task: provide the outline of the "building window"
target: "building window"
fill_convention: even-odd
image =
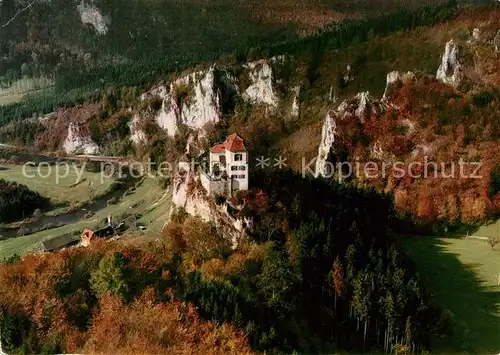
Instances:
[[[239,168],[237,166],[231,166],[231,171],[235,171]]]
[[[240,179],[244,179],[245,177],[245,175],[239,175],[238,178]]]
[[[244,171],[246,170],[246,166],[239,166],[239,170]]]
[[[243,155],[239,153],[237,153],[236,155],[235,153],[234,160],[237,161],[242,161]]]

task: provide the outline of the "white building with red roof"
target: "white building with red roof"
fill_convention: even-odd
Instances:
[[[234,133],[227,137],[224,143],[218,144],[211,148],[209,156],[209,169],[208,174],[202,174],[202,183],[206,190],[210,193],[229,195],[236,190],[248,190],[249,185],[248,154],[242,138]]]

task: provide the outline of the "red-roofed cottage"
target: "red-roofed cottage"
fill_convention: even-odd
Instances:
[[[241,190],[247,190],[249,185],[248,182],[248,154],[243,139],[234,133],[227,137],[224,143],[218,144],[211,148],[210,153],[209,178],[212,181],[226,180],[230,182],[230,191]],[[210,192],[215,189],[207,189]]]

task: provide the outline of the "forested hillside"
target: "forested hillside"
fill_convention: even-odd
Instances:
[[[110,350],[128,353],[138,349],[146,353],[169,351],[176,353],[191,346],[198,351],[209,345],[212,352],[246,352],[247,341],[253,351],[327,353],[347,349],[356,353],[398,349],[418,351],[429,348],[431,337],[448,330],[446,324],[439,321],[440,312],[432,306],[411,265],[399,249],[391,231],[399,227],[390,196],[307,178],[289,171],[278,174],[261,174],[253,176],[254,185],[263,189],[251,191],[235,198],[244,198],[248,207],[243,213],[254,216],[258,227],[237,250],[231,250],[229,243],[208,224],[179,210],[175,212],[161,239],[146,245],[132,247],[117,243],[97,243],[88,248],[79,248],[49,255],[34,255],[0,266],[0,284],[10,286],[0,288],[0,318],[3,344],[6,349],[28,353],[51,352],[106,352]],[[198,315],[210,323],[196,321]]]
[[[55,0],[48,2],[35,2],[33,8],[21,13],[32,27],[25,27],[25,22],[15,21],[0,31],[5,38],[2,42],[5,55],[1,65],[5,69],[4,87],[8,87],[16,80],[23,76],[50,75],[55,81],[55,87],[32,93],[27,93],[22,102],[0,107],[0,119],[5,122],[50,112],[61,106],[68,106],[96,100],[102,90],[110,87],[137,86],[144,88],[196,64],[214,61],[223,56],[241,63],[258,58],[286,54],[314,57],[325,51],[343,47],[356,42],[366,40],[368,33],[383,35],[398,30],[414,28],[421,25],[437,23],[454,15],[457,5],[454,0],[426,7],[396,7],[387,12],[369,11],[362,17],[340,22],[334,20],[324,23],[321,31],[302,39],[293,31],[294,25],[285,19],[276,26],[245,15],[245,7],[216,6],[209,1],[203,5],[188,3],[177,9],[175,3],[166,3],[174,8],[168,12],[164,6],[154,2],[161,10],[153,11],[136,3],[132,9],[108,6],[107,12],[124,19],[109,25],[109,33],[100,36],[92,25],[79,25],[78,11],[68,9],[70,2],[65,2],[58,8]],[[12,31],[5,31],[10,26],[20,27]],[[47,20],[54,13],[58,20]],[[160,17],[151,19],[153,13]],[[151,22],[161,27],[150,26]],[[137,26],[120,28],[132,24]],[[69,31],[77,24],[76,30]],[[15,11],[5,11],[10,15]]]

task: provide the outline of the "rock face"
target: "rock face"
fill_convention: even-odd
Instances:
[[[222,206],[217,206],[212,198],[206,195],[206,191],[199,186],[199,177],[190,167],[188,163],[179,163],[177,171],[174,175],[173,194],[173,202],[176,207],[185,209],[188,214],[201,218],[204,222],[212,222],[220,233],[227,239],[232,242],[233,248],[237,247],[239,242],[245,235],[245,229],[243,225],[243,221],[232,218]]]
[[[357,117],[361,123],[364,123],[365,119],[370,116],[374,113],[380,111],[381,107],[380,103],[375,101],[367,90],[366,92],[361,92],[359,93],[351,99],[345,100],[340,104],[337,110],[337,116],[343,119],[353,116]]]
[[[168,93],[164,87],[161,89],[157,90],[158,94],[158,98],[162,99],[162,106],[155,119],[158,125],[162,128],[167,131],[170,136],[174,136],[177,130],[178,124],[180,120],[177,103],[172,93]]]
[[[482,40],[481,39],[481,32],[479,28],[474,28],[472,35],[473,40],[478,41]]]
[[[331,173],[329,170],[327,163],[335,141],[336,131],[337,126],[335,121],[334,112],[328,112],[325,119],[322,129],[320,145],[318,149],[318,154],[316,162],[316,176],[327,176]]]
[[[187,195],[188,185],[190,181],[194,179],[194,173],[190,171],[189,164],[183,166],[181,162],[174,176],[173,185],[173,202],[175,206],[180,207],[185,207],[187,202]]]
[[[131,134],[130,138],[134,144],[138,145],[143,143],[146,142],[147,138],[145,133],[140,127],[140,118],[136,113],[133,118],[129,125],[130,130]]]
[[[500,52],[500,29],[494,39],[495,52],[497,53]]]
[[[446,45],[445,52],[442,57],[442,61],[436,75],[437,79],[444,83],[455,87],[459,85],[463,77],[462,66],[459,60],[460,59],[459,48],[457,44],[451,39]]]
[[[194,82],[193,92],[187,94],[193,96],[186,101],[182,103],[181,112],[181,122],[190,127],[197,128],[201,128],[208,123],[217,123],[220,119],[220,93],[215,83],[215,70],[213,66],[206,73],[202,72],[194,73],[178,80],[175,85],[185,85],[189,86]]]
[[[293,88],[294,93],[294,97],[292,105],[291,114],[292,117],[298,117],[299,115],[299,100],[300,90],[300,86],[297,86]]]
[[[97,144],[93,142],[91,138],[87,136],[83,136],[80,132],[80,128],[76,125],[74,123],[70,123],[67,136],[63,143],[63,149],[67,155],[77,154],[94,155],[99,153],[99,148]]]
[[[93,26],[95,30],[98,35],[104,35],[108,32],[108,27],[110,24],[110,18],[107,16],[103,16],[98,8],[93,5],[86,5],[82,0],[81,4],[77,5],[77,11],[79,12],[81,21],[84,24],[89,24]]]
[[[162,101],[161,109],[157,112],[155,119],[158,125],[167,131],[170,136],[174,136],[181,124],[196,130],[202,130],[210,124],[215,124],[220,121],[223,108],[221,103],[230,101],[233,96],[241,93],[236,80],[226,71],[218,68],[214,65],[209,69],[186,75],[166,85],[161,85],[142,95],[142,99],[158,99]],[[261,60],[243,65],[244,69],[248,71],[248,77],[250,84],[241,95],[243,99],[254,104],[264,104],[274,107],[278,107],[279,99],[273,87],[273,70],[271,64],[284,59],[276,57],[269,60]],[[292,109],[292,116],[298,115],[298,97],[295,97]]]
[[[244,91],[242,96],[244,100],[246,100],[252,103],[262,103],[276,107],[280,101],[273,88],[273,71],[271,66],[267,60],[254,61],[243,66],[249,70],[249,78],[251,82],[250,86]]]
[[[160,127],[166,130],[170,136],[174,136],[180,124],[183,124],[194,129],[202,129],[209,123],[216,124],[220,121],[221,107],[220,103],[221,97],[221,92],[236,91],[237,89],[233,79],[228,75],[224,73],[219,73],[214,66],[207,70],[193,73],[180,78],[171,83],[168,90],[164,85],[156,88],[143,96],[143,99],[156,97],[162,100],[162,106],[156,117],[156,121]],[[220,83],[216,83],[216,74],[227,75]],[[220,85],[228,85],[222,89]]]
[[[320,145],[318,149],[318,155],[316,159],[316,177],[322,176],[325,177],[332,177],[334,172],[334,168],[329,162],[329,158],[334,149],[335,137],[338,136],[338,124],[343,121],[352,120],[357,120],[362,124],[370,117],[379,115],[384,109],[385,105],[373,99],[368,92],[361,92],[352,98],[343,101],[336,110],[332,110],[327,113],[322,129]],[[391,78],[395,76],[393,74]]]
[[[389,101],[391,93],[391,91],[394,87],[407,81],[408,80],[413,80],[415,79],[415,75],[411,72],[410,71],[404,74],[402,74],[398,71],[395,71],[388,73],[386,79],[386,85],[384,93],[382,99],[383,103]]]

